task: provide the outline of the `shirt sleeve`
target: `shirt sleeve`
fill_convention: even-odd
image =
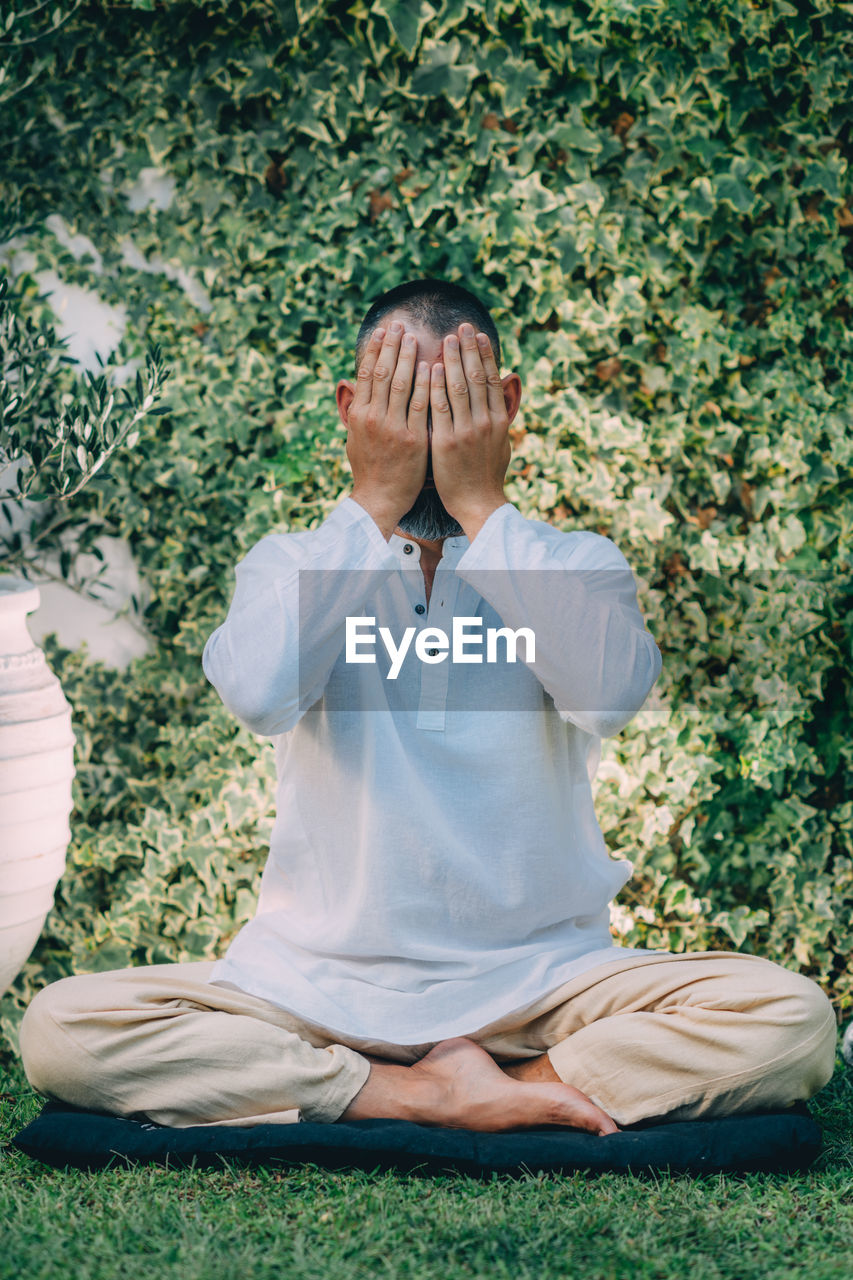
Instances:
[[[367,512],[355,501],[347,497],[315,531],[269,536],[257,543],[237,565],[235,590],[225,622],[207,639],[202,658],[203,671],[230,711],[255,733],[271,736],[289,731],[322,694],[343,645],[345,617],[364,613],[364,603],[398,566],[396,556]]]
[[[525,660],[552,699],[561,718],[602,739],[620,732],[642,706],[661,671],[661,654],[638,608],[635,580],[626,559],[610,539],[591,532],[563,533],[545,524],[525,519],[509,502],[492,513],[458,563],[455,571],[497,611],[505,627],[532,629],[535,639],[534,658],[522,640],[517,651]]]

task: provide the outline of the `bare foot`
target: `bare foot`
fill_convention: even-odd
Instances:
[[[612,1119],[579,1090],[561,1082],[523,1083],[509,1077],[483,1048],[463,1036],[439,1042],[421,1061],[407,1068],[373,1058],[369,1079],[340,1117],[341,1121],[379,1117],[408,1119],[423,1124],[494,1132],[551,1125],[577,1128],[601,1135],[619,1131]]]

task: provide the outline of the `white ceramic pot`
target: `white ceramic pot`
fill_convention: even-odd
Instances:
[[[74,734],[71,727],[71,710],[58,681],[27,630],[26,616],[39,607],[39,589],[23,579],[0,576],[0,995],[7,989],[33,950],[53,901],[56,885],[63,872],[70,833],[69,820],[72,804]]]

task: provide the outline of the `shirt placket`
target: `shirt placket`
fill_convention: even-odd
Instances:
[[[431,628],[441,629],[452,644],[452,626],[460,591],[465,586],[455,573],[455,566],[465,547],[454,540],[448,540],[434,576],[428,608],[423,574],[420,567],[420,552],[417,544],[405,540],[400,547],[400,566],[410,607],[414,615],[411,622],[418,627],[418,633]],[[452,653],[447,649],[443,661],[434,663],[418,661],[419,690],[415,725],[418,730],[444,732]],[[435,657],[439,649],[429,649],[428,654]]]
[[[416,726],[420,730],[444,732],[452,652],[448,650],[444,659],[440,662],[433,663],[421,662],[420,693]],[[431,592],[425,628],[440,628],[452,643],[452,624],[460,583],[453,569],[439,564],[436,571]],[[427,653],[434,656],[439,650],[430,648]]]

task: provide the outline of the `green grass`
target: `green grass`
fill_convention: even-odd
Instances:
[[[824,1151],[812,1169],[801,1175],[626,1176],[544,1175],[483,1181],[462,1176],[421,1177],[382,1172],[328,1172],[313,1166],[248,1171],[232,1164],[216,1170],[112,1169],[95,1173],[56,1170],[36,1163],[7,1145],[11,1135],[36,1115],[42,1102],[16,1067],[0,1079],[3,1118],[0,1127],[0,1278],[35,1280],[237,1280],[364,1280],[376,1278],[531,1280],[565,1277],[583,1280],[773,1280],[845,1280],[853,1271],[853,1073],[840,1066],[832,1082],[810,1105],[825,1129]]]

